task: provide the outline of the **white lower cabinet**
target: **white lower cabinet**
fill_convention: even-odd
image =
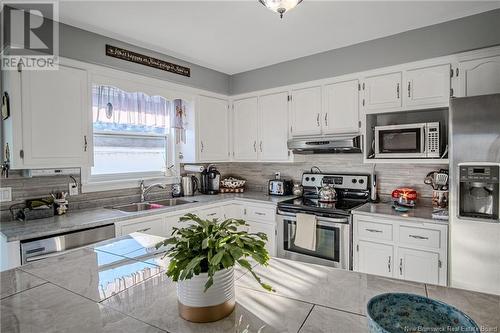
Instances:
[[[355,214],[353,220],[354,270],[365,273],[424,283],[443,285],[447,285],[447,239],[448,227],[444,224],[431,223],[412,221],[407,218],[403,219]]]
[[[439,278],[440,262],[439,253],[398,247],[398,259],[397,263],[398,267],[397,273],[399,278],[418,282],[435,284],[439,284]]]
[[[250,224],[249,231],[251,233],[257,233],[261,232],[267,235],[268,240],[266,244],[266,248],[271,256],[276,256],[277,249],[276,248],[276,227],[274,224],[257,222],[255,221],[248,221],[249,226]]]
[[[357,265],[355,269],[360,272],[385,276],[392,277],[394,269],[394,249],[392,245],[364,241],[360,240],[357,245]]]
[[[212,220],[213,219],[217,219],[221,220],[224,219],[224,211],[223,206],[212,206],[214,207],[202,208],[196,213],[200,218]]]

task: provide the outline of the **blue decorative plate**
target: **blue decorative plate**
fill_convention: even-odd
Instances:
[[[367,309],[369,332],[374,333],[400,333],[423,332],[480,332],[476,323],[468,316],[454,307],[442,302],[418,295],[402,293],[386,293],[374,297],[368,302]]]

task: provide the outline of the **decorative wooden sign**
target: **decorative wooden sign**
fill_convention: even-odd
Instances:
[[[190,68],[182,66],[141,54],[121,48],[109,45],[106,45],[106,55],[128,61],[159,69],[163,70],[180,75],[190,77]]]

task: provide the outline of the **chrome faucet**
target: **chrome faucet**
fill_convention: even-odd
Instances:
[[[168,187],[164,184],[160,183],[156,183],[151,185],[147,187],[144,186],[144,181],[141,181],[140,185],[141,195],[141,202],[144,202],[145,200],[146,195],[154,188],[157,187],[164,189],[165,189]]]

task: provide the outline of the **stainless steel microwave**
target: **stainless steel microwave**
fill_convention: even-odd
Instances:
[[[406,124],[386,126],[375,126],[375,133],[374,146],[375,152],[375,158],[439,158],[441,145],[440,140],[440,122],[433,122],[431,123],[424,123]]]

